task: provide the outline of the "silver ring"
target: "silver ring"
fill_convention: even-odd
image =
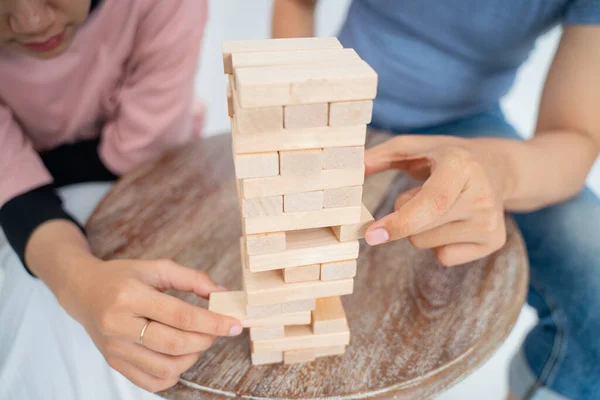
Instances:
[[[146,330],[151,321],[152,320],[147,320],[147,321],[143,327],[140,334],[138,342],[138,344],[143,345],[143,338]]]

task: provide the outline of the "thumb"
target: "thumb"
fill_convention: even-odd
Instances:
[[[219,286],[210,278],[206,272],[182,266],[170,260],[160,260],[156,262],[156,272],[158,279],[157,289],[166,290],[178,290],[186,292],[191,292],[206,299],[212,292],[228,290]]]

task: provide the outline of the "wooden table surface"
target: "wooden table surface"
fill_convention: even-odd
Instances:
[[[508,241],[501,250],[486,258],[464,266],[445,268],[438,264],[430,251],[415,249],[405,240],[374,247],[362,243],[354,294],[342,297],[351,329],[351,343],[345,355],[321,359],[305,365],[250,366],[249,341],[246,333],[236,338],[220,338],[181,379],[179,384],[159,394],[166,399],[211,399],[237,397],[256,399],[270,398],[285,399],[329,398],[344,399],[369,398],[428,399],[463,378],[492,355],[512,329],[524,301],[528,278],[528,268],[522,237],[508,218]],[[232,289],[241,289],[239,242],[241,230],[235,187],[229,134],[206,139],[167,154],[123,177],[102,201],[88,223],[89,236],[95,253],[105,259],[126,258],[169,258],[189,267],[207,271],[214,280]],[[379,216],[389,211],[395,195],[411,183],[406,179],[395,179],[392,184],[380,177],[365,183],[366,204]],[[206,301],[190,294],[174,292],[170,294],[205,307]],[[370,140],[380,141],[382,137],[370,135]]]

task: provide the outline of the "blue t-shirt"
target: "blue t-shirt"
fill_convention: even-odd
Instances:
[[[373,122],[383,128],[393,128],[400,130],[429,126],[453,120],[494,107],[512,86],[518,69],[527,58],[539,36],[558,24],[600,24],[600,0],[353,0],[339,37],[344,46],[354,48],[379,74],[378,94],[374,105]]]

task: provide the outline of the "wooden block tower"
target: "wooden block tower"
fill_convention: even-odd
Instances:
[[[343,354],[350,340],[350,333],[340,296],[351,294],[356,273],[360,239],[373,218],[361,202],[364,179],[364,157],[366,126],[371,120],[372,104],[377,88],[377,73],[353,50],[344,48],[336,38],[304,38],[238,41],[223,42],[224,71],[228,76],[228,106],[232,127],[232,146],[243,233],[240,244],[244,291],[212,293],[209,310],[238,318],[250,331],[252,364],[309,362],[319,357]]]

